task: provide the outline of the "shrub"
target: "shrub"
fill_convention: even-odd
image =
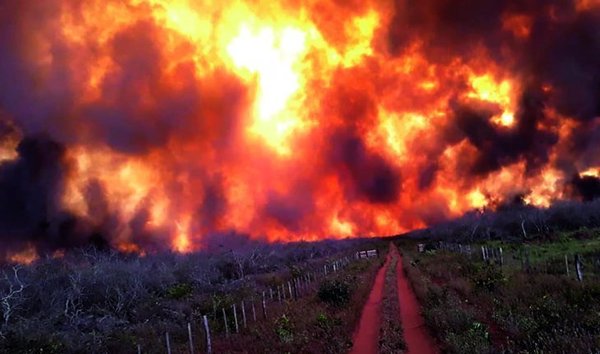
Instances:
[[[470,269],[471,271],[470,278],[478,289],[482,290],[493,291],[506,282],[506,279],[501,269],[495,266],[486,264],[476,264]]]
[[[466,331],[460,332],[450,332],[446,338],[450,346],[450,352],[465,354],[469,353],[478,354],[491,352],[490,347],[489,333],[486,326],[484,324],[474,321]]]
[[[341,307],[346,305],[349,303],[351,295],[351,289],[349,285],[345,282],[338,280],[330,280],[324,282],[320,284],[318,294],[319,299],[324,302],[330,305],[337,307]]]
[[[292,342],[294,338],[293,333],[293,326],[289,317],[284,314],[277,319],[275,331],[280,341],[284,343],[288,343]]]
[[[192,294],[193,290],[192,286],[190,284],[186,283],[179,283],[174,285],[167,289],[166,294],[167,297],[173,299],[182,299],[188,297]]]

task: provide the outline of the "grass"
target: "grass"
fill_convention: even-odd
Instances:
[[[318,298],[317,291],[324,279],[321,274],[297,301],[290,300],[288,294],[282,305],[278,304],[276,290],[272,300],[269,290],[291,279],[322,271],[324,264],[353,256],[356,250],[383,246],[378,240],[349,240],[285,245],[260,245],[244,250],[219,253],[179,254],[154,254],[143,257],[87,249],[66,254],[60,259],[42,259],[29,265],[18,267],[16,274],[11,265],[0,267],[0,275],[8,280],[0,283],[0,297],[6,297],[0,312],[3,320],[0,324],[0,353],[133,353],[140,344],[143,353],[165,353],[165,332],[169,332],[171,347],[175,353],[188,351],[187,324],[191,323],[197,349],[203,345],[202,315],[208,315],[215,352],[270,352],[273,347],[283,352],[298,352],[304,346],[317,348],[316,352],[343,352],[351,343],[351,334],[381,259],[351,262],[336,273],[329,273],[326,279],[352,285],[348,302],[342,307],[328,305]],[[241,308],[242,299],[245,303],[248,327],[226,339],[222,310],[226,309],[229,331],[234,332],[233,304],[237,305],[238,325],[243,328]],[[260,302],[263,289],[267,292],[268,318],[263,320]],[[253,324],[251,302],[253,300],[259,321]],[[25,290],[9,297],[11,288],[18,289],[21,282]]]
[[[271,307],[268,320],[257,323],[237,335],[233,335],[228,339],[221,336],[215,340],[214,348],[215,352],[228,353],[272,352],[277,353],[345,353],[352,347],[352,334],[370,290],[377,271],[383,263],[383,257],[376,259],[356,261],[327,279],[321,281],[313,291],[311,296],[301,298],[297,301],[286,301],[281,305],[275,305]],[[334,296],[329,296],[332,288],[331,284],[335,284],[332,291]],[[324,292],[329,293],[326,297],[320,296]],[[350,292],[346,299],[346,290]]]
[[[586,274],[590,276],[600,276],[600,229],[591,229],[583,228],[575,231],[558,233],[546,241],[540,240],[523,243],[507,242],[497,240],[484,242],[479,245],[497,248],[502,247],[504,253],[505,265],[504,269],[508,271],[522,271],[523,263],[528,258],[533,272],[539,272],[557,274],[566,274],[565,257],[569,263],[570,276],[574,276],[575,260],[575,255],[581,255]],[[479,250],[476,246],[474,258],[481,257],[477,252]]]
[[[424,317],[433,334],[443,345],[444,353],[498,353],[505,352],[528,353],[566,353],[595,352],[600,346],[600,285],[597,276],[589,275],[580,283],[573,278],[560,274],[529,273],[521,271],[521,267],[505,268],[495,265],[490,265],[464,255],[440,251],[430,251],[420,254],[416,252],[416,245],[413,241],[401,240],[407,274],[423,307]],[[587,249],[598,241],[591,239],[573,239],[566,240],[567,245],[560,246],[560,242],[530,244],[525,247],[539,247],[532,254],[532,262],[550,261],[563,254],[564,246],[569,250]],[[540,255],[536,259],[533,254]]]

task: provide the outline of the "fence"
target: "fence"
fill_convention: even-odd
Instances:
[[[600,274],[600,257],[589,257],[586,261],[583,256],[579,254],[572,255],[565,253],[561,259],[546,260],[542,262],[535,263],[531,261],[531,254],[530,250],[526,248],[519,251],[507,252],[501,247],[463,245],[458,243],[438,242],[433,247],[440,250],[444,250],[450,252],[463,254],[472,259],[477,259],[489,264],[497,265],[501,267],[517,269],[530,273],[537,272],[537,273],[560,274],[568,276],[573,276],[579,281],[583,281],[584,277],[584,269],[588,265],[590,271],[594,269],[596,274]],[[424,244],[419,244],[418,247],[419,252],[424,252],[426,248]]]
[[[374,257],[379,257],[379,253],[377,249],[373,249],[371,250],[367,250],[359,251],[355,253],[355,259],[364,259]]]
[[[235,303],[228,307],[221,307],[218,315],[215,307],[212,316],[205,314],[201,316],[201,324],[194,334],[194,326],[191,322],[187,322],[187,338],[189,346],[189,353],[195,354],[195,349],[202,343],[203,350],[207,353],[213,353],[215,331],[210,329],[216,326],[222,329],[222,334],[226,338],[239,333],[253,324],[270,317],[272,307],[287,301],[295,301],[316,291],[318,281],[336,273],[349,265],[352,260],[346,256],[325,264],[321,267],[315,268],[301,276],[292,277],[273,287],[258,290],[255,295]],[[165,352],[172,354],[171,337],[172,333],[166,331],[164,338]],[[144,348],[141,344],[137,344],[137,353],[142,354]],[[194,336],[199,333],[199,338]],[[355,261],[361,259],[355,257]],[[257,307],[259,312],[257,317]]]

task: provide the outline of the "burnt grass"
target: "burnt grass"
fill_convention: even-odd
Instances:
[[[61,258],[45,258],[28,265],[5,265],[0,268],[0,306],[2,313],[0,328],[0,353],[134,353],[139,344],[143,353],[166,353],[165,333],[169,332],[173,353],[188,352],[187,324],[191,323],[197,353],[204,351],[204,333],[201,320],[207,314],[213,341],[213,351],[221,353],[299,352],[314,353],[345,353],[351,345],[351,335],[383,257],[378,259],[352,261],[335,273],[330,268],[327,277],[322,274],[303,288],[302,295],[295,301],[287,297],[280,303],[270,298],[269,289],[295,278],[300,278],[322,271],[324,265],[345,258],[352,260],[355,251],[370,248],[388,249],[385,244],[377,240],[356,239],[310,243],[274,244],[254,243],[244,248],[223,250],[219,252],[184,254],[162,253],[141,257],[91,248],[70,251]],[[240,333],[226,337],[222,313],[223,308],[227,311],[229,331],[234,332],[232,304],[236,304]],[[267,293],[267,318],[263,320],[260,302],[263,290]],[[240,304],[243,299],[246,305],[247,327],[243,328]],[[333,283],[344,295],[327,293]],[[255,305],[257,322],[252,321],[251,302]]]
[[[432,333],[443,346],[443,351],[449,353],[597,353],[600,347],[600,278],[594,274],[587,276],[582,283],[566,275],[524,271],[519,268],[511,268],[482,262],[461,254],[438,250],[430,250],[420,254],[416,250],[416,242],[402,239],[399,243],[404,254],[405,268],[416,294],[422,305],[424,318]]]

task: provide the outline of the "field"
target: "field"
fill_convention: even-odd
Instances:
[[[427,324],[445,352],[453,353],[594,353],[600,348],[600,274],[598,266],[600,247],[597,229],[589,230],[584,229],[555,236],[556,241],[535,241],[524,243],[495,241],[474,244],[472,255],[438,249],[431,243],[422,254],[417,251],[418,240],[402,240],[398,241],[405,255],[405,265],[416,293],[422,305],[422,310]],[[496,260],[482,261],[481,246],[503,248],[503,263]],[[583,281],[578,281],[575,264],[575,257],[580,258]]]
[[[580,204],[561,205],[542,211],[519,206],[463,218],[398,237],[276,244],[231,241],[208,251],[188,254],[160,253],[140,256],[90,248],[72,250],[57,258],[42,258],[28,265],[6,264],[0,269],[0,306],[3,314],[0,329],[0,353],[204,353],[210,350],[215,353],[467,353],[597,353],[600,347],[600,228],[597,215],[598,201],[583,210]],[[358,258],[357,251],[376,249],[378,257]]]
[[[213,352],[256,353],[270,351],[291,352],[303,347],[308,352],[344,353],[351,345],[351,335],[375,273],[384,257],[355,261],[355,251],[378,246],[384,254],[386,246],[375,240],[348,240],[289,244],[255,244],[239,249],[207,254],[160,254],[143,257],[86,249],[72,252],[59,259],[42,259],[28,266],[5,266],[1,273],[4,279],[0,293],[3,318],[0,334],[0,352],[11,353],[135,353],[138,349],[144,353],[166,353],[168,345],[174,353],[189,351],[189,325],[194,349],[198,352],[206,351],[206,334],[202,320],[207,316]]]

